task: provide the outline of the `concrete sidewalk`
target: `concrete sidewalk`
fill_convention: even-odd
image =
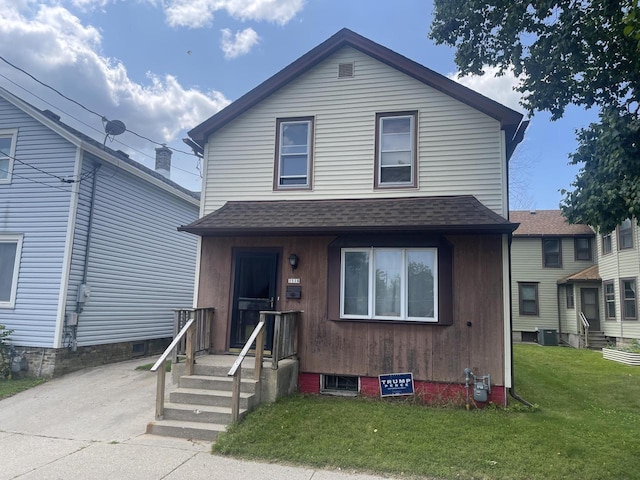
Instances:
[[[149,372],[135,370],[136,366],[151,362],[148,357],[139,360],[126,362],[80,371],[52,380],[34,388],[0,401],[0,480],[11,479],[88,479],[185,480],[249,479],[318,480],[373,480],[385,477],[244,461],[211,455],[211,444],[145,434],[146,424],[153,419],[155,402],[155,375]],[[166,379],[170,389],[170,374]]]

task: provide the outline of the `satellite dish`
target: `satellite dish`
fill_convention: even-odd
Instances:
[[[116,120],[111,120],[106,122],[105,129],[105,133],[108,135],[114,136],[122,134],[126,130],[126,126],[122,121]]]

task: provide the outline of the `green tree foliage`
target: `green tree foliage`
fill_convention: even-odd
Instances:
[[[511,0],[434,0],[434,17],[430,35],[437,43],[456,47],[455,61],[463,74],[482,74],[485,66],[497,66],[501,73],[511,69],[522,79],[517,88],[523,95],[522,104],[532,115],[537,111],[549,111],[554,120],[562,117],[568,104],[600,109],[600,121],[578,132],[579,148],[571,157],[571,162],[582,166],[571,192],[566,192],[561,209],[570,221],[588,223],[607,233],[624,219],[640,214],[640,199],[637,195],[638,176],[638,102],[640,91],[640,11],[637,0],[547,0],[533,1]]]

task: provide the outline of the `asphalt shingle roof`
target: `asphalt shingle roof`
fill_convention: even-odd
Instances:
[[[600,281],[601,279],[599,274],[599,270],[598,265],[593,265],[583,270],[558,280],[558,284],[570,283],[578,281]]]
[[[425,231],[479,233],[510,233],[517,227],[485,206],[472,196],[446,196],[442,197],[419,197],[333,200],[229,201],[223,207],[188,225],[179,227],[180,230],[206,236],[272,234],[334,234],[342,232],[414,232]]]
[[[583,235],[593,236],[594,232],[588,225],[580,224],[569,224],[562,215],[560,210],[534,210],[530,211],[510,211],[510,221],[521,224],[514,232],[514,236],[570,236]]]

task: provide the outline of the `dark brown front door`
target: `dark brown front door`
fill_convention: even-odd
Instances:
[[[229,345],[231,349],[239,349],[243,347],[259,321],[259,311],[274,310],[275,304],[278,252],[252,251],[244,251],[235,253],[233,302],[230,338]],[[268,324],[265,348],[270,351],[272,340],[272,325]]]
[[[589,329],[592,331],[600,331],[599,305],[598,296],[598,288],[580,288],[581,300],[581,310],[584,314],[590,325]]]

